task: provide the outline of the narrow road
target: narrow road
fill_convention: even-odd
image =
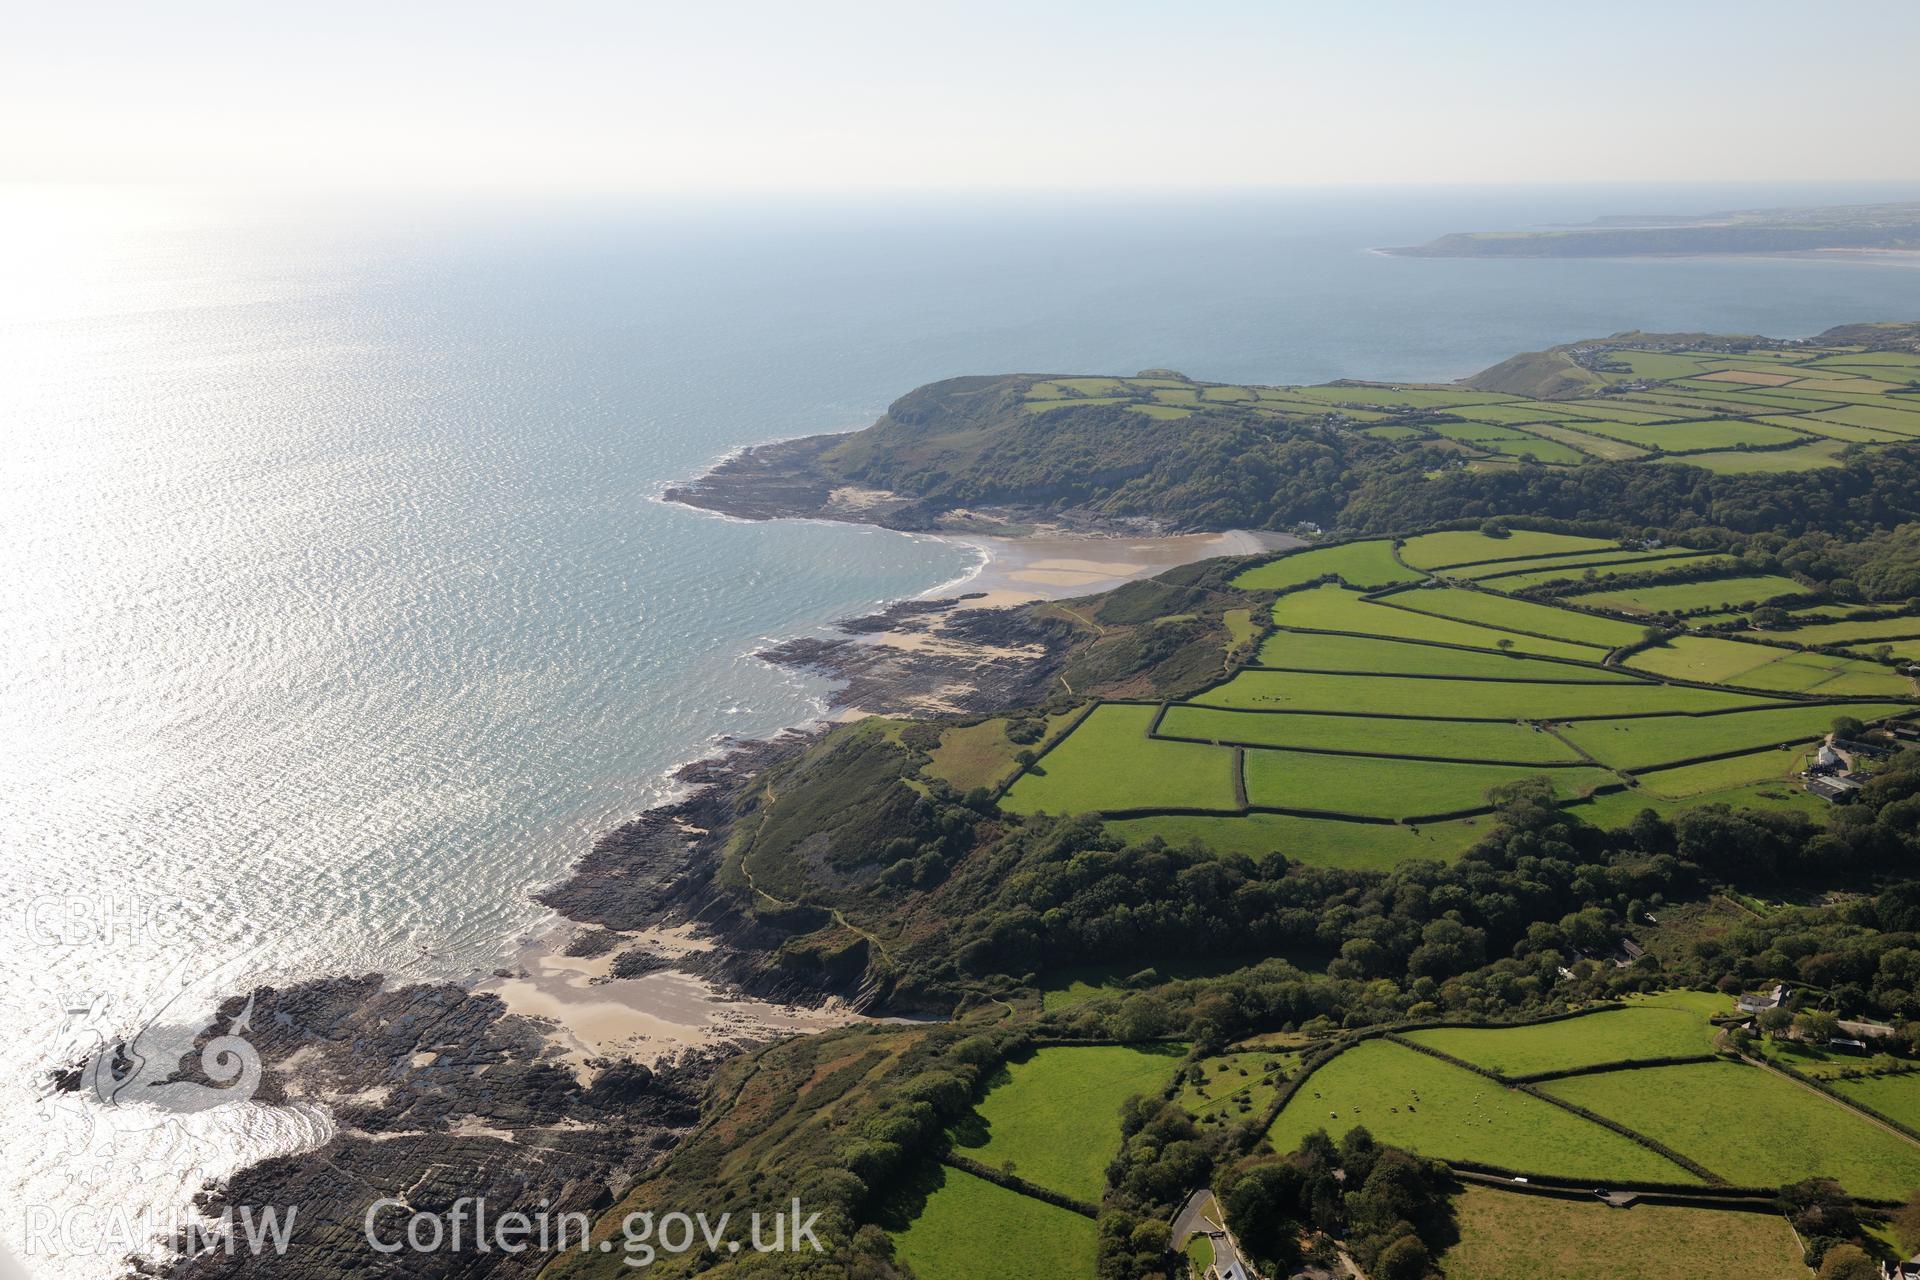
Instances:
[[[1223,1275],[1237,1263],[1242,1275],[1252,1276],[1256,1274],[1253,1268],[1245,1261],[1224,1222],[1224,1215],[1212,1190],[1204,1188],[1193,1193],[1173,1221],[1171,1238],[1176,1251],[1182,1251],[1195,1235],[1204,1235],[1209,1239],[1213,1252],[1213,1267],[1216,1273]]]

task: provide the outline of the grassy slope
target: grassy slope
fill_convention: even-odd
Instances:
[[[1145,733],[1157,709],[1153,706],[1112,704],[1101,706],[1039,763],[1043,772],[1028,772],[1010,789],[1002,804],[1013,812],[1077,813],[1101,810],[1146,807],[1207,807],[1228,810],[1237,808],[1230,749],[1148,739]]]
[[[1309,747],[1529,763],[1574,763],[1580,758],[1560,740],[1542,731],[1516,724],[1451,722],[1442,720],[1379,720],[1348,716],[1260,714],[1178,704],[1170,709],[1160,725],[1161,734],[1281,747]]]
[[[1419,580],[1420,575],[1400,564],[1393,558],[1391,541],[1379,539],[1296,552],[1245,571],[1233,580],[1232,585],[1243,590],[1278,590],[1299,585],[1329,574],[1337,574],[1351,586],[1372,588]]]
[[[1356,632],[1369,635],[1435,642],[1498,651],[1503,640],[1520,653],[1596,662],[1601,655],[1592,645],[1514,634],[1465,622],[1457,622],[1367,602],[1357,593],[1333,585],[1290,594],[1276,601],[1272,610],[1274,624],[1315,630]]]
[[[1879,620],[1817,624],[1780,632],[1758,632],[1754,634],[1805,645],[1843,644],[1870,641],[1881,638],[1902,638],[1920,635],[1920,616],[1907,615]]]
[[[1747,1280],[1807,1280],[1799,1246],[1786,1220],[1779,1215],[1732,1213],[1672,1206],[1640,1205],[1624,1212],[1595,1201],[1569,1201],[1470,1186],[1454,1201],[1460,1240],[1437,1260],[1449,1280],[1690,1280],[1707,1275],[1735,1275]]]
[[[1835,1086],[1840,1092],[1885,1116],[1920,1130],[1920,1073],[1907,1072],[1866,1078],[1835,1081]]]
[[[1896,671],[1872,661],[1799,651],[1714,637],[1679,636],[1631,656],[1626,666],[1667,676],[1754,688],[1842,696],[1901,696],[1913,693],[1913,681]]]
[[[1782,751],[1775,749],[1687,766],[1642,774],[1639,779],[1641,787],[1648,793],[1662,798],[1679,800],[1708,795],[1745,785],[1772,783],[1780,786],[1798,788],[1801,784],[1793,775],[1806,765],[1806,754],[1802,751]]]
[[[1688,572],[1709,567],[1719,568],[1732,567],[1735,562],[1729,557],[1708,553],[1671,560],[1656,560],[1645,563],[1592,567],[1594,578],[1601,581],[1621,575],[1642,573],[1661,574]],[[1583,568],[1571,570],[1546,569],[1534,572],[1480,580],[1490,587],[1500,591],[1517,592],[1548,583],[1585,579],[1587,570]]]
[[[1018,1177],[1084,1200],[1098,1200],[1105,1184],[1105,1168],[1117,1152],[1121,1141],[1119,1109],[1130,1095],[1155,1093],[1167,1083],[1184,1050],[1174,1047],[1143,1048],[1106,1046],[1041,1049],[1025,1062],[1012,1063],[976,1108],[986,1127],[986,1142],[976,1145],[971,1134],[962,1134],[956,1143],[963,1153],[997,1168],[1011,1160]]]
[[[1407,540],[1402,547],[1401,558],[1408,564],[1427,569],[1435,569],[1494,560],[1518,560],[1563,552],[1595,551],[1619,547],[1611,540],[1520,530],[1500,539],[1474,531],[1450,531],[1421,535]]]
[[[1629,644],[1641,638],[1642,628],[1634,624],[1579,613],[1484,592],[1457,588],[1405,591],[1390,598],[1396,606],[1440,617],[1554,638],[1603,650]]]
[[[1825,734],[1837,715],[1856,715],[1865,720],[1907,709],[1897,702],[1863,704],[1795,706],[1702,717],[1667,716],[1636,719],[1598,719],[1569,724],[1559,730],[1564,737],[1605,764],[1615,768],[1640,769],[1685,758],[1751,748],[1757,750]]]
[[[1600,668],[1527,658],[1519,654],[1460,649],[1366,637],[1277,632],[1264,641],[1258,654],[1261,665],[1368,673],[1441,674],[1503,679],[1586,680],[1617,683],[1632,677]]]
[[[1572,799],[1618,779],[1606,771],[1588,768],[1533,770],[1528,768],[1355,757],[1336,757],[1272,750],[1252,750],[1245,755],[1246,785],[1250,804],[1258,806],[1326,810],[1366,817],[1401,818],[1458,811],[1481,805],[1490,789],[1536,775],[1549,779],[1559,799]]]
[[[1826,802],[1804,791],[1798,783],[1788,784],[1769,782],[1757,785],[1743,785],[1681,799],[1664,797],[1645,787],[1598,797],[1579,803],[1573,810],[1583,821],[1602,827],[1614,827],[1626,824],[1642,810],[1650,810],[1669,818],[1680,811],[1712,804],[1724,804],[1737,809],[1745,808],[1800,812],[1818,822],[1824,821],[1829,807]]]
[[[1093,1220],[1001,1187],[959,1170],[944,1167],[940,1172],[941,1182],[910,1227],[894,1236],[897,1256],[911,1266],[919,1280],[1028,1280],[1030,1276],[1092,1277],[1097,1254],[1097,1230]]]
[[[1577,716],[1617,716],[1638,713],[1702,711],[1766,705],[1766,698],[1725,692],[1646,683],[1633,685],[1497,683],[1354,675],[1246,671],[1193,699],[1204,705],[1246,709],[1497,718],[1561,719]]]
[[[1243,817],[1161,816],[1109,822],[1109,829],[1129,840],[1158,836],[1179,847],[1193,840],[1222,853],[1239,853],[1257,857],[1276,851],[1293,860],[1314,865],[1369,870],[1385,870],[1411,859],[1451,861],[1488,830],[1488,818],[1467,819],[1412,828],[1394,825],[1361,824],[1270,814],[1254,814]]]
[[[1857,1195],[1902,1199],[1920,1185],[1920,1144],[1898,1137],[1855,1116],[1837,1104],[1778,1075],[1738,1063],[1720,1062],[1569,1078],[1542,1086],[1549,1092],[1625,1124],[1676,1149],[1739,1185],[1777,1186],[1812,1176],[1832,1176]]]
[[[1290,1150],[1310,1131],[1322,1128],[1337,1137],[1354,1125],[1365,1125],[1377,1140],[1436,1157],[1478,1161],[1543,1173],[1603,1179],[1685,1182],[1695,1180],[1677,1165],[1611,1131],[1519,1091],[1507,1089],[1463,1069],[1385,1041],[1368,1041],[1354,1047],[1320,1069],[1296,1092],[1268,1134],[1276,1150]]]
[[[1496,1029],[1450,1028],[1412,1032],[1408,1038],[1512,1077],[1618,1061],[1710,1052],[1713,1030],[1703,1013],[1694,1009],[1649,1003],[1627,1008],[1606,1010],[1576,1018],[1534,1026]]]
[[[1749,602],[1758,602],[1782,596],[1808,594],[1808,589],[1791,579],[1780,575],[1760,574],[1690,582],[1617,589],[1581,594],[1574,598],[1577,603],[1602,608],[1648,613],[1731,607]]]

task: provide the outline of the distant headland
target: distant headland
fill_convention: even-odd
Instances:
[[[1829,250],[1920,251],[1920,201],[1879,204],[1742,210],[1699,215],[1614,215],[1578,225],[1531,231],[1483,231],[1450,233],[1422,245],[1387,248],[1381,251],[1396,256],[1431,257],[1515,258],[1778,253]]]

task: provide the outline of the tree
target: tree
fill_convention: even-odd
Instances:
[[[1793,1024],[1793,1015],[1788,1009],[1776,1007],[1763,1010],[1757,1015],[1756,1022],[1762,1032],[1777,1039],[1781,1033],[1788,1029]]]
[[[1291,1263],[1298,1255],[1300,1205],[1305,1187],[1305,1176],[1296,1164],[1275,1161],[1252,1167],[1225,1189],[1223,1200],[1228,1225],[1263,1271],[1277,1271],[1276,1264]]]
[[[1827,1252],[1817,1274],[1819,1280],[1883,1280],[1880,1268],[1859,1246],[1849,1243],[1835,1246]]]
[[[1349,1181],[1364,1183],[1371,1174],[1377,1160],[1379,1148],[1371,1133],[1363,1126],[1355,1126],[1346,1133],[1339,1143],[1341,1165]]]
[[[1863,722],[1857,718],[1850,716],[1839,716],[1832,721],[1832,731],[1835,736],[1848,739],[1856,739],[1865,733],[1866,728]]]
[[[1417,1236],[1409,1234],[1394,1241],[1381,1251],[1372,1273],[1380,1280],[1420,1280],[1427,1275],[1431,1267],[1431,1259],[1426,1247]],[[1854,1280],[1850,1275],[1844,1280]]]
[[[1830,1012],[1810,1010],[1797,1015],[1794,1020],[1794,1028],[1799,1037],[1815,1044],[1824,1044],[1839,1033],[1839,1021],[1838,1016]]]
[[[1901,1208],[1892,1215],[1891,1224],[1894,1235],[1904,1253],[1910,1256],[1915,1253],[1920,1253],[1920,1190],[1916,1190]]]
[[[1497,539],[1504,539],[1510,537],[1510,530],[1505,522],[1497,518],[1490,518],[1483,521],[1478,532],[1487,537]]]

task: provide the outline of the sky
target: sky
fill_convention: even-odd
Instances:
[[[1870,0],[1824,9],[1774,0],[1565,3],[1136,2],[1116,0],[848,3],[841,0],[376,0],[103,0],[12,6],[0,50],[0,182],[202,182],[545,192],[772,192],[892,189],[1191,189],[1372,183],[1435,183],[1920,180],[1920,105],[1910,63],[1920,44],[1920,3]]]

